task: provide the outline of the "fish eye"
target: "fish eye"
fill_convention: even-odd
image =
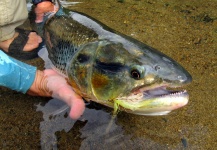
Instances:
[[[137,80],[140,79],[141,75],[139,71],[135,69],[131,71],[131,74],[132,78],[137,79]]]
[[[145,70],[144,66],[137,65],[133,65],[132,67],[131,65],[130,73],[131,77],[135,79],[135,80],[139,80],[144,77],[145,71]]]

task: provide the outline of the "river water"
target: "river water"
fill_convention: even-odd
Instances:
[[[193,78],[193,82],[189,85],[185,87],[191,96],[188,105],[180,109],[176,110],[165,116],[141,116],[120,112],[116,119],[112,119],[111,112],[113,110],[94,103],[88,104],[84,114],[79,120],[71,120],[67,114],[68,109],[62,102],[49,98],[33,97],[15,92],[4,88],[0,88],[0,149],[68,149],[75,150],[79,149],[84,150],[119,149],[141,149],[184,150],[182,149],[199,150],[214,150],[217,146],[217,43],[217,0],[185,0],[181,1],[177,0],[111,0],[107,1],[97,0],[81,0],[75,2],[83,2],[69,7],[70,8],[87,14],[99,20],[110,27],[120,32],[133,37],[161,51],[176,60],[190,72]],[[40,58],[26,62],[43,69],[43,61]],[[63,110],[61,113],[57,110]],[[55,116],[50,115],[57,113]]]

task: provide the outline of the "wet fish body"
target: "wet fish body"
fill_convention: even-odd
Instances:
[[[157,50],[137,40],[113,30],[95,19],[85,14],[73,11],[71,11],[61,7],[57,1],[56,3],[60,9],[57,13],[48,19],[44,26],[44,37],[50,60],[57,71],[66,76],[74,91],[83,97],[87,101],[91,100],[104,105],[115,108],[115,112],[120,109],[131,113],[145,115],[161,115],[166,114],[172,110],[186,105],[188,101],[188,93],[184,90],[166,90],[168,88],[180,87],[192,81],[191,75],[180,65],[174,60]]]

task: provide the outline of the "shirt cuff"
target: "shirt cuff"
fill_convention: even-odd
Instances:
[[[0,50],[0,86],[4,86],[11,89],[19,92],[26,93],[33,83],[35,78],[37,68],[35,67],[22,62],[10,57],[11,56],[6,55],[3,51]]]

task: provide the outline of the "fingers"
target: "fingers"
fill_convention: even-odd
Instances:
[[[44,74],[48,76],[53,75],[59,75],[57,72],[52,69],[46,69],[45,71],[44,69]]]
[[[33,84],[30,88],[27,93],[30,95],[35,96],[51,96],[53,97],[61,100],[68,104],[71,108],[69,115],[72,119],[78,119],[83,113],[85,109],[85,105],[83,100],[81,96],[77,95],[70,86],[69,86],[64,78],[51,69],[48,69],[44,71],[43,72],[38,70],[36,74],[36,76],[35,80]]]
[[[72,102],[71,109],[69,115],[72,119],[78,119],[83,113],[85,109],[85,105],[82,99],[77,99],[73,98],[75,99],[72,98]]]
[[[73,119],[78,119],[83,113],[85,109],[85,105],[83,100],[82,97],[81,97],[74,92],[70,86],[65,86],[61,88],[60,88],[58,92],[54,92],[53,95],[53,97],[60,99],[66,102],[71,108],[69,116]]]
[[[84,101],[83,101],[82,97],[76,94],[73,90],[71,86],[67,84],[66,80],[61,76],[51,69],[46,69],[44,72],[44,73],[47,77],[47,85],[50,90],[51,92],[52,90],[52,97],[59,99],[63,101],[68,104],[71,108],[71,110],[69,116],[73,119],[77,119],[83,114],[85,107]]]
[[[29,37],[28,35],[28,40],[26,44],[23,49],[25,51],[31,51],[39,46],[39,45],[42,41],[42,38],[35,33],[37,32],[30,32]]]
[[[47,86],[47,79],[45,75],[44,77],[44,72],[39,70],[36,71],[35,79],[29,90],[27,92],[29,95],[36,96],[50,97],[51,95],[51,93]]]

